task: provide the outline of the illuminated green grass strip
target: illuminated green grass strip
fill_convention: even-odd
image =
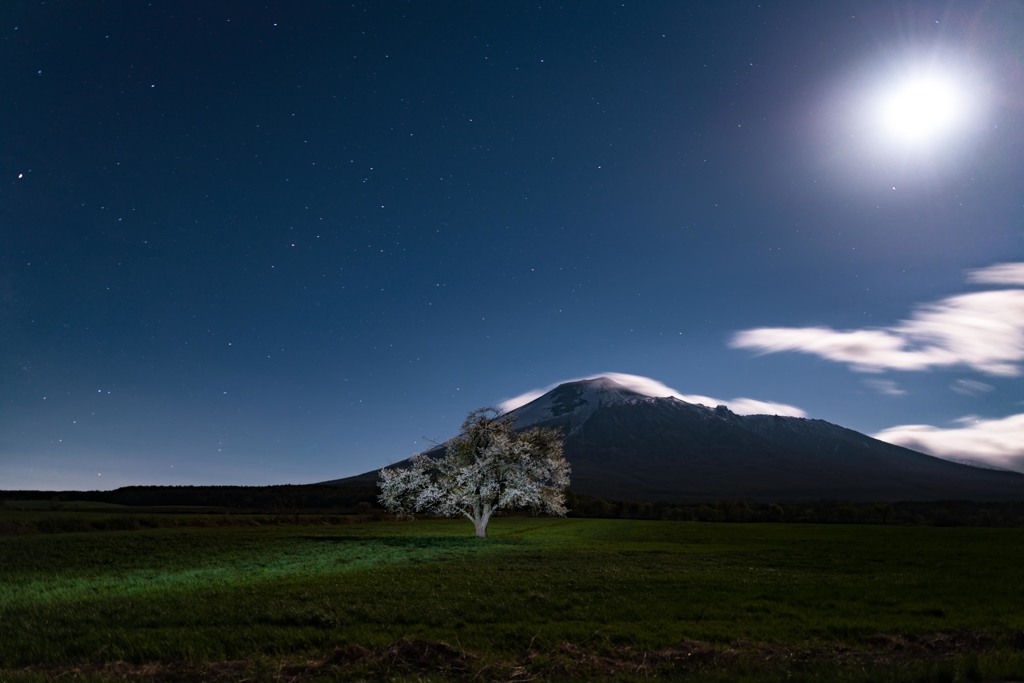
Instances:
[[[200,558],[196,565],[177,568],[147,567],[83,576],[67,571],[41,578],[25,575],[10,577],[0,576],[0,610],[88,600],[101,600],[112,597],[152,596],[183,591],[211,590],[222,587],[232,588],[293,577],[311,577],[346,573],[411,562],[437,561],[467,553],[492,552],[502,546],[498,543],[482,544],[474,539],[443,539],[437,542],[413,544],[372,538],[335,540],[326,535],[319,539],[313,537],[251,549],[247,553],[225,557]]]

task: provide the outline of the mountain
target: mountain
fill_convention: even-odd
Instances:
[[[572,467],[572,490],[578,494],[616,500],[683,503],[735,499],[777,502],[811,500],[882,501],[918,501],[956,499],[983,501],[1024,499],[1024,475],[974,467],[944,460],[881,441],[822,420],[766,415],[739,416],[723,406],[711,408],[671,397],[659,398],[637,393],[609,379],[602,377],[563,384],[509,413],[518,428],[541,426],[559,429],[565,436],[565,454]],[[334,483],[365,483],[376,478],[374,471]]]

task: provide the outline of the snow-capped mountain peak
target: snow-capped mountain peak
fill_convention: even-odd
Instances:
[[[510,416],[514,417],[518,426],[526,426],[559,418],[568,417],[572,428],[584,422],[599,408],[620,404],[657,400],[633,390],[609,378],[601,376],[596,378],[564,383],[540,397],[510,412]]]

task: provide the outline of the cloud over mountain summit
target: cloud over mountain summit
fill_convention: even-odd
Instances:
[[[543,388],[529,391],[501,402],[497,407],[503,412],[508,412],[532,401],[558,386],[565,383],[600,377],[606,377],[627,388],[638,393],[653,397],[674,397],[689,403],[705,405],[711,407],[724,404],[733,412],[740,415],[767,414],[797,417],[806,417],[806,412],[797,407],[787,404],[748,398],[737,398],[725,400],[694,394],[684,394],[652,378],[624,373],[608,372],[560,381]]]

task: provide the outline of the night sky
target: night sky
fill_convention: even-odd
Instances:
[[[106,489],[133,484],[261,484],[318,482],[379,468],[455,434],[467,412],[571,379],[622,372],[633,385],[749,410],[815,417],[941,454],[1024,468],[1024,3],[1006,1],[582,2],[226,2],[188,1],[36,2],[0,2],[0,489]]]

